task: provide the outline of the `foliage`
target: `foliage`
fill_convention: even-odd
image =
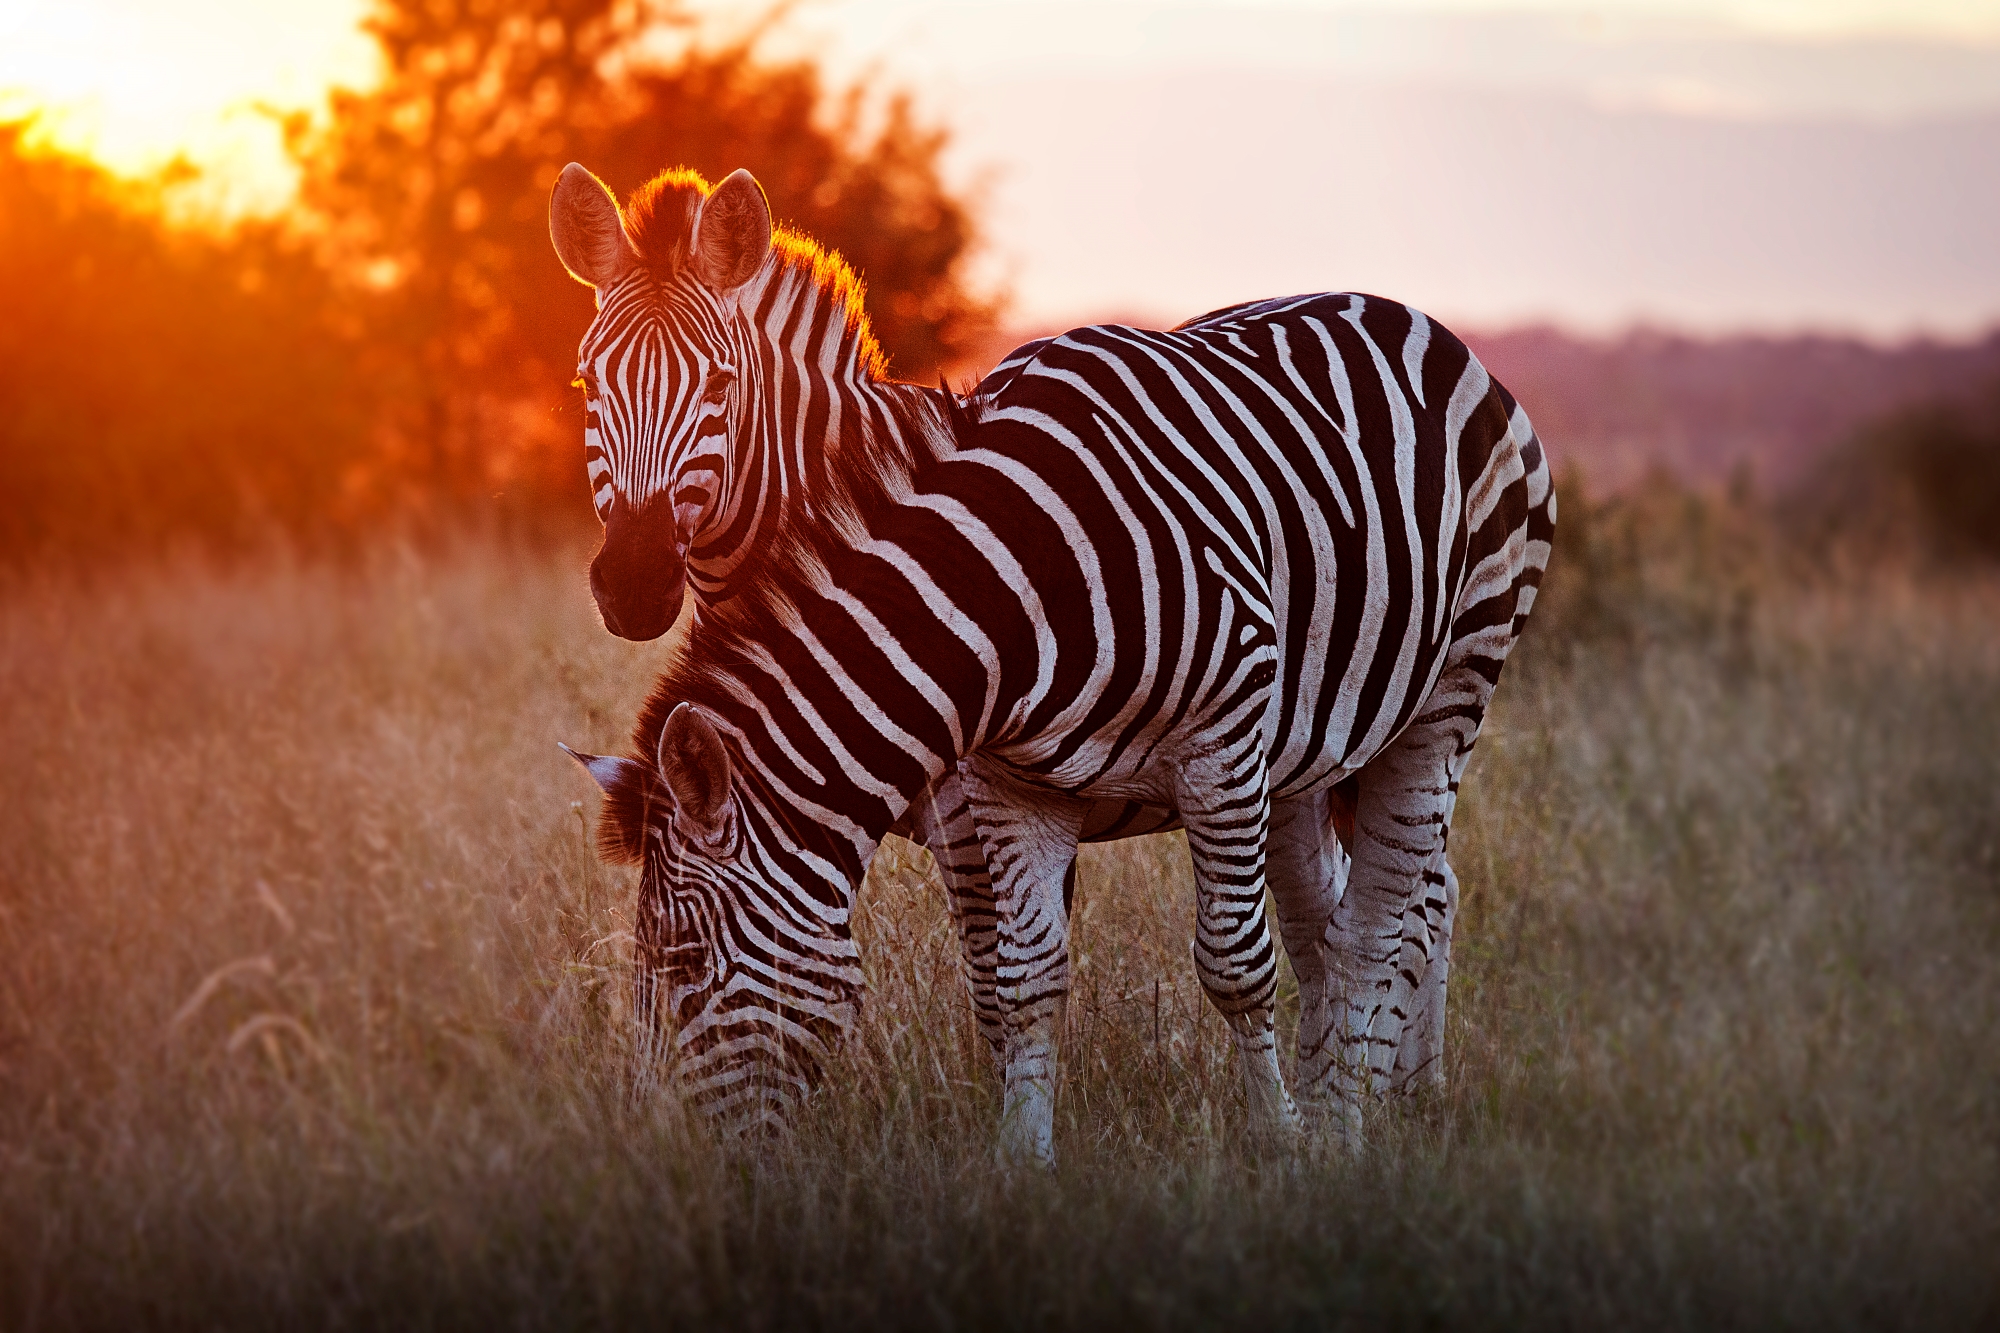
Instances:
[[[761,61],[756,33],[713,49],[686,36],[671,54],[660,49],[662,34],[695,24],[679,6],[615,0],[378,0],[369,24],[384,53],[387,74],[378,89],[335,93],[329,122],[294,121],[290,142],[303,170],[302,202],[326,224],[326,252],[335,270],[366,295],[366,348],[374,373],[396,382],[403,450],[397,470],[440,488],[541,485],[579,496],[572,438],[578,430],[568,385],[592,298],[556,262],[546,234],[548,193],[566,161],[581,160],[622,195],[667,166],[690,165],[714,180],[747,166],[767,189],[776,217],[841,251],[871,284],[870,317],[899,374],[929,376],[979,332],[991,313],[962,284],[973,219],[937,174],[944,132],[918,126],[905,99],[891,98],[873,127],[861,88],[830,102],[813,65]]]
[[[157,191],[118,183],[90,165],[29,150],[24,144],[28,123],[0,124],[0,424],[0,559],[53,547],[82,556],[149,545],[190,531],[235,544],[280,531],[311,533],[342,517],[344,479],[369,450],[368,394],[333,327],[329,285],[315,263],[270,225],[248,225],[222,237],[169,230],[158,221]]]
[[[2000,560],[2000,381],[1972,399],[1949,398],[1915,404],[1877,419],[1856,432],[1844,448],[1829,456],[1789,508],[1805,534],[1821,547],[1841,547],[1868,558],[1899,550],[1944,564]]]
[[[289,216],[213,234],[173,228],[160,208],[162,185],[117,183],[92,166],[28,149],[21,124],[0,127],[0,561],[112,558],[184,541],[235,549],[281,534],[311,539],[484,515],[546,527],[588,522],[572,364],[592,298],[563,272],[546,237],[548,188],[566,160],[582,159],[622,191],[669,165],[690,164],[715,178],[746,165],[764,182],[777,215],[843,251],[868,280],[871,317],[899,372],[926,377],[980,330],[990,313],[963,281],[973,217],[938,176],[944,132],[918,124],[905,100],[827,92],[812,65],[765,60],[757,32],[720,46],[700,44],[687,11],[628,0],[380,0],[369,23],[383,50],[387,76],[375,90],[337,92],[324,119],[293,118],[287,139],[303,173],[299,208]]]
[[[1753,623],[1778,571],[1796,578],[1797,553],[1739,472],[1737,484],[1720,493],[1691,490],[1658,471],[1630,493],[1593,499],[1580,473],[1572,468],[1558,480],[1558,534],[1548,577],[1533,609],[1533,630],[1516,650],[1526,661],[1568,661],[1581,651],[1638,659],[1666,645],[1697,645],[1724,661],[1745,661]]]
[[[999,1099],[959,986],[949,924],[924,856],[892,843],[875,865],[856,924],[873,990],[829,1085],[788,1139],[719,1145],[634,1070],[626,1036],[633,878],[591,856],[592,784],[550,742],[617,747],[667,646],[613,641],[594,622],[575,550],[553,560],[484,550],[217,574],[183,567],[80,595],[67,579],[14,587],[0,602],[0,954],[0,1325],[15,1326],[1340,1327],[1991,1328],[2000,1169],[2000,853],[1990,809],[2000,765],[2000,585],[1798,581],[1760,561],[1733,508],[1678,498],[1597,513],[1599,609],[1636,597],[1635,615],[1592,622],[1566,544],[1465,782],[1452,844],[1463,885],[1445,1094],[1372,1110],[1365,1161],[1250,1149],[1227,1037],[1192,974],[1192,887],[1183,843],[1171,837],[1090,850],[1080,879],[1054,1177],[1008,1176],[991,1157]]]

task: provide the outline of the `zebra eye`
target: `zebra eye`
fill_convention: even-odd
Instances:
[[[718,367],[709,372],[702,394],[703,403],[718,404],[724,401],[735,378],[735,371],[722,367]]]

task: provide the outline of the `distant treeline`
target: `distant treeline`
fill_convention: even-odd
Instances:
[[[1707,341],[1642,331],[1611,340],[1587,340],[1543,328],[1469,338],[1485,363],[1525,403],[1561,466],[1597,496],[1727,485],[1742,501],[1760,495],[1777,530],[1817,558],[1836,548],[1869,558],[1891,552],[1931,563],[2000,558],[2000,331],[1964,345],[1921,340],[1889,348],[1836,337],[1734,337]]]
[[[1622,491],[1660,472],[1694,487],[1722,483],[1744,471],[1758,490],[1779,495],[1804,485],[1863,428],[1917,404],[1969,403],[2000,382],[2000,328],[1969,344],[1919,340],[1889,347],[1833,336],[1695,338],[1643,330],[1608,339],[1584,338],[1545,327],[1494,334],[1463,332],[1486,365],[1528,406],[1538,429],[1597,492]]]
[[[547,191],[566,161],[584,161],[622,195],[665,166],[690,165],[714,179],[747,165],[768,190],[776,216],[844,254],[867,279],[869,315],[899,377],[935,377],[990,326],[992,311],[963,278],[974,219],[938,175],[944,132],[917,123],[904,99],[828,92],[813,65],[761,57],[758,32],[722,45],[707,43],[675,0],[377,0],[370,22],[387,74],[376,90],[336,92],[324,117],[294,117],[285,132],[303,181],[292,213],[220,230],[172,226],[162,208],[171,180],[117,181],[92,165],[35,148],[32,121],[0,125],[0,562],[58,561],[142,554],[182,542],[237,550],[279,536],[311,543],[342,540],[390,522],[414,527],[480,515],[539,526],[590,521],[581,460],[580,396],[569,384],[592,296],[563,272],[546,238]]]

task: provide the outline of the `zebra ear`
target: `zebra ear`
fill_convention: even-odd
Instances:
[[[599,853],[609,862],[642,865],[655,814],[670,810],[669,797],[661,790],[652,770],[639,761],[617,756],[600,756],[575,751],[558,741],[559,747],[582,765],[605,794],[597,825]]]
[[[638,263],[638,257],[627,238],[617,202],[600,180],[580,165],[573,162],[564,168],[551,193],[549,220],[551,240],[562,263],[575,279],[601,290],[624,276]]]
[[[639,762],[622,757],[595,755],[576,751],[562,742],[557,742],[558,747],[585,768],[602,791],[610,792],[622,781],[629,782],[635,780],[635,773],[640,767]]]
[[[732,173],[703,201],[694,227],[693,260],[698,275],[706,285],[719,292],[726,292],[745,283],[759,271],[772,245],[773,226],[768,203],[761,186],[747,170],[739,169]]]
[[[731,763],[720,734],[701,710],[684,701],[675,707],[662,730],[658,750],[659,771],[676,801],[675,824],[679,832],[713,854],[726,855],[733,849],[735,827],[734,810],[730,787]]]

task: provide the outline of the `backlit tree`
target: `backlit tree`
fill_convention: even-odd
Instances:
[[[332,265],[356,295],[372,377],[394,409],[380,466],[383,485],[437,495],[582,493],[577,407],[566,387],[592,300],[556,262],[545,233],[548,190],[566,161],[584,161],[622,195],[664,166],[689,165],[714,178],[746,166],[764,183],[776,215],[843,253],[867,279],[870,316],[899,376],[928,377],[981,333],[992,312],[963,282],[973,221],[939,179],[943,132],[918,125],[905,99],[874,105],[859,91],[830,97],[814,66],[761,59],[757,33],[718,46],[697,41],[693,16],[670,0],[379,0],[368,25],[383,49],[386,76],[374,91],[336,93],[327,122],[293,121],[289,141],[303,172],[302,195]]]

